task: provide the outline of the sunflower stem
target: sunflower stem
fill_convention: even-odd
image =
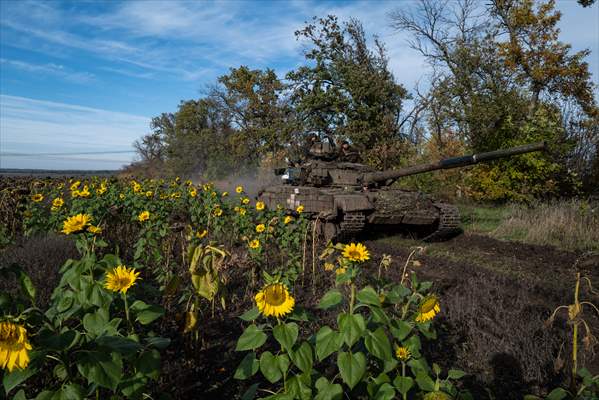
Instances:
[[[406,363],[403,361],[401,361],[402,365],[402,377],[405,378],[406,367]],[[407,400],[407,392],[406,392],[402,394],[403,400]]]
[[[132,326],[129,315],[129,311],[128,302],[127,298],[126,293],[123,292],[122,295],[124,300],[125,312],[128,325],[130,333],[134,332],[133,331]]]
[[[350,304],[349,313],[352,314],[353,314],[355,299],[355,293],[356,289],[355,284],[352,279],[351,286],[351,291]]]

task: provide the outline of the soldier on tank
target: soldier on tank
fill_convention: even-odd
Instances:
[[[347,140],[344,140],[339,147],[339,153],[337,159],[341,162],[348,162],[357,163],[361,162],[361,158],[359,152],[352,148],[352,147]]]

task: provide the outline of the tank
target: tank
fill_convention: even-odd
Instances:
[[[417,165],[395,170],[376,171],[362,163],[344,162],[334,158],[328,148],[324,150],[319,146],[309,159],[275,172],[283,178],[283,183],[263,189],[257,197],[270,209],[282,206],[294,213],[301,204],[305,214],[317,223],[315,229],[325,240],[346,241],[365,231],[404,231],[427,241],[443,241],[461,233],[459,211],[456,206],[436,199],[422,192],[390,187],[394,182],[403,177],[436,170],[458,168],[498,159],[546,149],[545,141],[506,149],[445,159],[432,163]]]

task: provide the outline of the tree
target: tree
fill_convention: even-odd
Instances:
[[[352,19],[341,27],[335,15],[313,20],[315,21],[295,33],[298,39],[306,39],[312,47],[304,53],[308,64],[288,73],[287,78],[290,82],[293,104],[307,132],[317,134],[333,142],[337,139],[344,138],[351,140],[355,145],[369,149],[381,142],[400,138],[398,121],[403,101],[407,96],[407,92],[401,85],[396,83],[392,74],[389,70],[385,47],[376,37],[373,50],[368,47],[365,33],[359,21]]]
[[[220,85],[212,89],[210,97],[224,114],[228,115],[231,120],[231,124],[237,128],[232,141],[236,157],[254,163],[267,153],[274,154],[283,149],[291,140],[297,129],[295,123],[293,110],[284,94],[285,87],[273,70],[251,70],[244,65],[237,68],[232,68],[229,74],[219,77],[218,81]]]

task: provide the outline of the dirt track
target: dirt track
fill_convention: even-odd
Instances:
[[[415,258],[421,263],[421,267],[412,267],[420,277],[432,281],[444,304],[440,324],[440,340],[429,349],[433,360],[441,356],[446,367],[453,365],[475,374],[469,383],[481,398],[488,398],[482,387],[488,387],[498,399],[520,399],[527,393],[540,393],[559,383],[568,367],[567,362],[559,369],[558,353],[566,361],[570,352],[567,330],[563,319],[558,318],[552,327],[545,327],[545,321],[557,306],[572,303],[576,272],[580,272],[599,286],[599,266],[579,255],[549,247],[499,241],[485,236],[465,234],[444,243],[425,244],[425,253]],[[424,244],[403,239],[399,247],[397,237],[365,242],[376,255],[390,254],[403,266],[411,247]],[[596,360],[585,359],[586,366],[595,373],[599,370]],[[597,318],[589,313],[587,321],[594,327],[599,327]],[[596,303],[597,299],[585,287],[584,296]]]

